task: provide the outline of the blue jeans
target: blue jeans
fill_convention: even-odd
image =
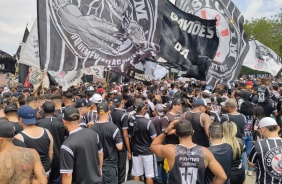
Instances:
[[[168,173],[166,173],[165,169],[163,167],[163,161],[161,161],[159,162],[158,160],[157,164],[158,176],[157,174],[156,180],[158,184],[167,183],[168,179]]]
[[[243,139],[244,143],[246,147],[246,153],[245,151],[242,155],[242,159],[243,165],[246,171],[247,167],[247,156],[249,156],[253,143],[253,136],[244,136]],[[252,171],[252,167],[249,167],[248,165],[248,170],[251,171]]]

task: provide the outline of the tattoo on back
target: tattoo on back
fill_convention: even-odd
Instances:
[[[0,155],[0,173],[1,183],[16,183],[14,184],[21,183],[30,183],[30,180],[33,173],[34,161],[34,156],[31,151],[31,150],[20,148],[14,148],[14,149],[3,152]]]

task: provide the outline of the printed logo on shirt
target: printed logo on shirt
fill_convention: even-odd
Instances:
[[[282,179],[282,147],[276,147],[271,149],[266,153],[266,154],[264,158],[264,164],[266,168],[267,173],[272,177],[276,179]]]

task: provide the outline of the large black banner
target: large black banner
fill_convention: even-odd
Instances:
[[[164,16],[162,24],[162,28],[160,45],[161,49],[159,54],[157,55],[156,60],[159,64],[173,68],[180,71],[185,71],[185,74],[181,76],[192,77],[201,80],[205,80],[206,74],[208,70],[211,63],[211,59],[215,57],[217,49],[219,44],[219,40],[216,33],[216,20],[204,20],[194,15],[183,12],[167,0],[165,7]]]
[[[219,37],[219,47],[217,51],[216,55],[213,59],[211,66],[206,77],[207,84],[214,87],[217,83],[230,84],[235,80],[236,80],[239,74],[245,57],[249,49],[249,45],[244,29],[243,25],[244,21],[244,17],[235,5],[231,0],[176,0],[176,6],[185,12],[193,14],[204,19],[217,19],[216,26]]]
[[[40,62],[42,70],[64,71],[77,70],[91,66],[97,65],[110,66],[118,66],[124,63],[132,61],[139,55],[146,56],[150,56],[159,50],[160,31],[163,8],[163,1],[155,0],[75,0],[69,1],[47,0],[38,0],[38,19],[40,51]]]

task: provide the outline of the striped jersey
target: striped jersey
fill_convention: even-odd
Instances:
[[[270,138],[256,142],[254,146],[252,148],[249,157],[248,161],[252,164],[255,164],[257,167],[256,180],[256,184],[282,184],[282,139],[278,137],[276,138]]]

